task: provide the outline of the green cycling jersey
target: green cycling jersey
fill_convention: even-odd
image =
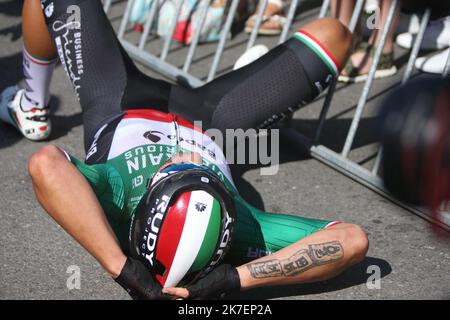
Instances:
[[[187,121],[173,115],[151,110],[133,110],[128,112],[113,124],[106,124],[99,131],[94,140],[84,163],[67,154],[70,160],[84,176],[92,187],[123,250],[128,251],[128,235],[132,218],[136,207],[146,191],[149,180],[158,170],[163,165],[176,154],[182,152],[196,152],[201,155],[202,163],[218,176],[233,196],[237,212],[234,240],[227,257],[228,262],[238,264],[276,251],[336,222],[314,219],[310,219],[292,215],[267,213],[253,207],[242,198],[234,185],[229,167],[221,150],[210,137]]]

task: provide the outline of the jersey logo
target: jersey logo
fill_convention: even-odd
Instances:
[[[105,124],[98,130],[94,137],[94,139],[89,149],[85,159],[86,161],[93,155],[97,152],[97,144],[101,134],[108,125],[109,124]]]
[[[157,133],[163,135],[163,133],[158,131],[146,131],[143,136],[147,139],[155,143],[159,142],[161,139],[161,137],[154,134]]]

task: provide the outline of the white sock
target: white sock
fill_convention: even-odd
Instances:
[[[34,108],[38,108],[41,109],[47,107],[50,97],[50,90],[49,92],[50,83],[55,65],[58,59],[54,59],[49,61],[32,57],[24,47],[23,54],[23,69],[25,80],[25,90],[21,100],[21,106],[24,111],[29,111]]]

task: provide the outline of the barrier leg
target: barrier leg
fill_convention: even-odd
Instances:
[[[354,11],[353,13],[348,27],[351,32],[353,33],[355,30],[357,25],[363,8],[365,1],[366,0],[357,0],[357,1],[355,5]]]
[[[123,39],[128,23],[128,19],[131,11],[132,5],[132,1],[134,0],[129,0],[127,3],[127,4],[124,15],[122,19],[121,24],[119,28],[118,35],[119,40]]]
[[[105,0],[104,3],[104,7],[103,7],[105,12],[108,13],[111,6],[112,0]]]
[[[184,72],[188,72],[194,56],[200,37],[203,26],[206,19],[206,16],[209,8],[210,0],[201,0],[200,16],[195,27],[194,35],[193,35],[189,49],[183,69]]]
[[[443,76],[445,79],[448,75],[449,77],[450,71],[450,51],[447,58],[447,60],[446,65],[444,69]]]
[[[259,2],[259,8],[256,20],[248,42],[246,48],[247,50],[254,46],[257,37],[263,18],[264,13],[266,9],[268,2],[268,0],[263,0]]]
[[[298,0],[292,0],[289,9],[286,22],[284,26],[278,42],[278,44],[285,42],[288,36],[289,30],[292,24],[294,17],[298,4]]]
[[[324,0],[321,7],[319,15],[319,18],[324,18],[327,14],[328,10],[330,6],[331,0]]]
[[[140,39],[139,45],[139,49],[143,50],[144,48],[151,30],[155,16],[157,9],[159,6],[159,0],[153,0],[151,4],[150,13],[145,23],[143,32]]]
[[[388,15],[384,26],[382,35],[380,41],[377,46],[369,73],[368,78],[365,84],[357,106],[355,114],[353,119],[351,125],[344,147],[342,151],[342,156],[347,158],[355,137],[358,126],[367,101],[368,96],[374,79],[377,68],[382,52],[384,46],[392,23],[398,2],[398,0],[392,0],[392,2],[388,12]]]
[[[325,99],[324,104],[319,117],[315,135],[314,139],[314,143],[318,143],[321,135],[326,117],[328,113],[337,84],[338,80],[339,79],[335,78],[330,85]],[[354,9],[349,27],[349,29],[352,33],[355,30],[357,23],[362,11],[364,0],[358,0],[356,4]]]
[[[232,0],[231,6],[224,26],[222,31],[217,49],[216,53],[207,78],[207,82],[213,80],[215,76],[221,59],[223,54],[223,52],[227,38],[234,20],[234,17],[238,7],[240,0]]]
[[[171,22],[171,25],[169,29],[169,33],[166,36],[164,43],[163,49],[161,53],[160,58],[163,62],[166,59],[169,52],[173,37],[181,10],[183,5],[184,1],[179,1],[176,7],[174,16]]]
[[[414,69],[415,62],[416,60],[422,43],[426,28],[429,22],[431,14],[431,9],[427,8],[424,13],[421,21],[419,31],[414,42],[408,62],[402,81],[402,85],[403,84],[408,81]]]

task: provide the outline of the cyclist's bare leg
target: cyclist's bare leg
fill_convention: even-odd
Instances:
[[[40,59],[49,60],[55,59],[57,55],[56,50],[47,28],[41,7],[40,0],[25,0],[23,5],[22,16],[22,30],[24,46],[31,55]]]
[[[50,89],[50,84],[56,62],[56,51],[47,28],[39,0],[25,0],[23,6],[22,14],[23,18],[22,24],[23,44],[23,64],[24,88],[22,91],[17,85],[6,88],[0,95],[0,120],[13,125],[27,138],[31,140],[43,140],[48,138],[51,132],[51,122],[49,117]]]
[[[86,179],[66,157],[62,151],[52,144],[41,149],[33,155],[29,162],[28,170],[32,178],[33,187],[38,200],[42,206],[55,221],[60,225],[92,255],[113,278],[117,277],[125,263],[126,259],[99,203],[94,192]]]

